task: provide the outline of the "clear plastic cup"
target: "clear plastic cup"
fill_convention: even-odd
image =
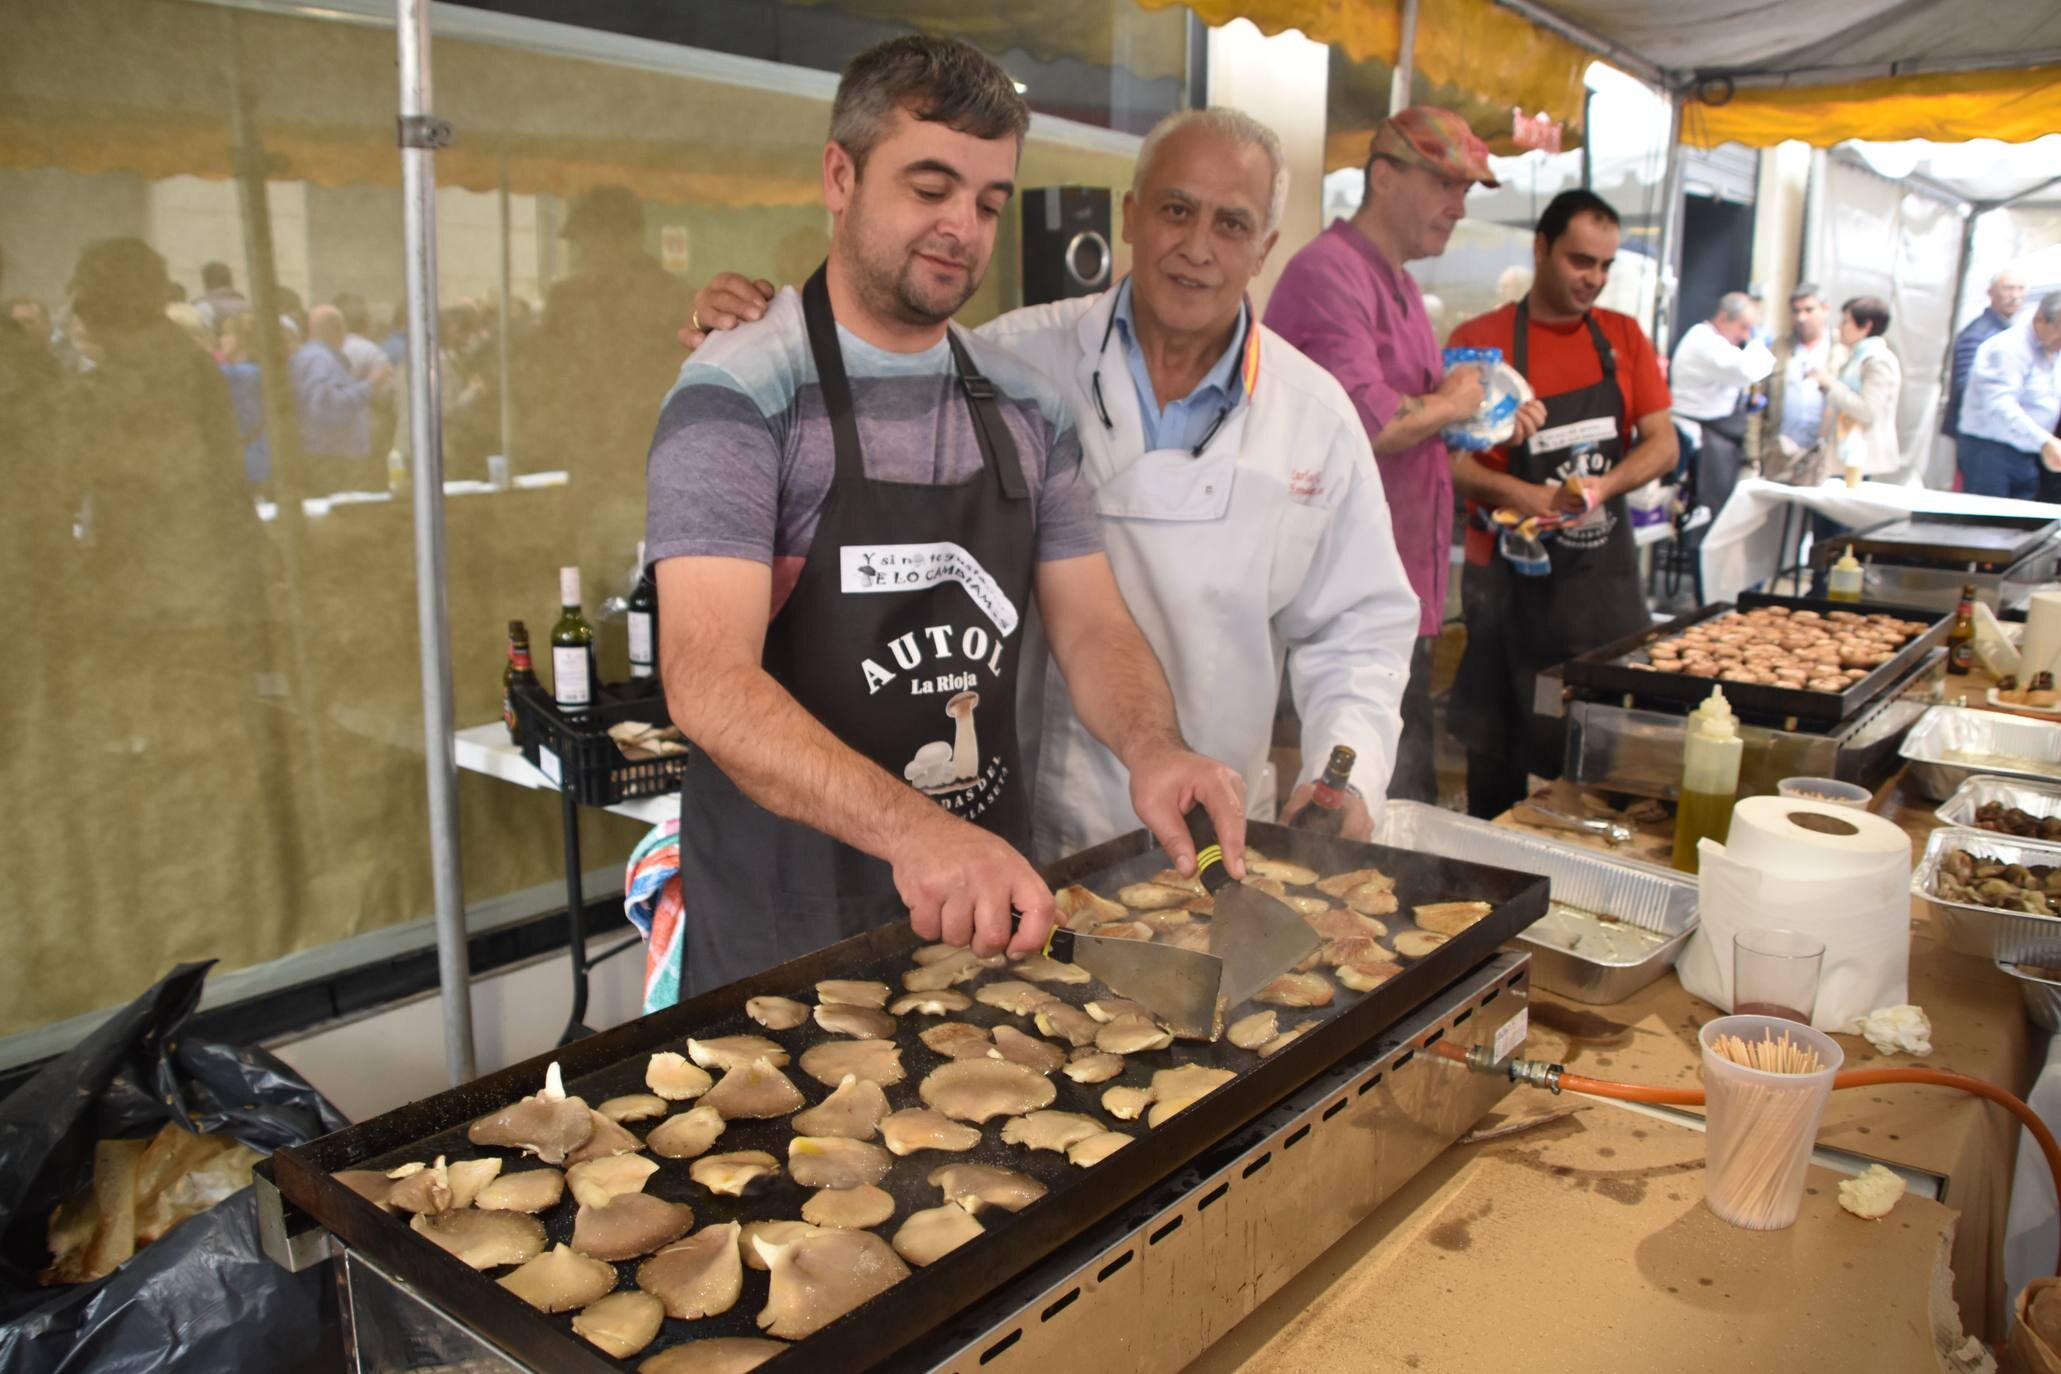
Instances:
[[[1804,1024],[1812,1023],[1826,946],[1821,939],[1801,932],[1775,928],[1754,928],[1734,935],[1732,1012],[1777,1017]]]
[[[1786,798],[1809,800],[1867,810],[1873,801],[1872,793],[1859,785],[1827,777],[1799,776],[1779,780],[1777,787],[1778,794]]]
[[[1815,1137],[1844,1052],[1829,1036],[1790,1021],[1765,1016],[1737,1015],[1714,1019],[1699,1032],[1706,1102],[1706,1206],[1723,1221],[1747,1229],[1776,1230],[1793,1224],[1799,1211]],[[1794,1044],[1816,1052],[1822,1069],[1809,1075],[1766,1072],[1733,1062],[1713,1050],[1713,1042],[1727,1034],[1755,1043],[1770,1033],[1778,1040],[1786,1033]]]

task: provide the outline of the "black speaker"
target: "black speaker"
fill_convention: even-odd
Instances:
[[[1021,196],[1022,222],[1023,304],[1033,305],[1100,292],[1112,284],[1113,256],[1110,237],[1112,225],[1112,193],[1108,188],[1079,186],[1032,188]]]

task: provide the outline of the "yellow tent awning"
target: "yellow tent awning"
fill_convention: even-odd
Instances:
[[[1683,142],[1705,148],[1729,141],[1764,148],[1792,138],[1825,147],[1850,139],[1956,141],[1983,138],[2022,143],[2061,130],[2061,66],[1884,78],[1844,84],[1744,89],[1718,105],[1693,98],[1684,106]]]

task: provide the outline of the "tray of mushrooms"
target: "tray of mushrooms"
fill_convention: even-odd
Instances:
[[[560,1051],[561,1058],[401,1109],[444,1129],[323,1174],[384,1213],[384,1229],[349,1223],[345,1238],[392,1253],[397,1242],[444,1251],[592,1352],[645,1374],[752,1368],[978,1242],[1045,1220],[1025,1237],[1064,1238],[1056,1207],[1102,1216],[1383,1029],[1544,912],[1543,879],[1261,826],[1271,846],[1330,857],[1321,867],[1252,850],[1247,880],[1290,903],[1324,940],[1314,956],[1232,1013],[1222,1041],[1177,1040],[1143,1007],[1111,992],[1078,967],[1036,956],[1011,963],[886,929],[782,968],[827,975],[787,985],[781,969]],[[1170,870],[1142,832],[1079,858],[1127,845],[1130,859],[1056,891],[1062,921],[1078,930],[1208,949],[1211,901],[1199,883]],[[1038,1257],[991,1247],[959,1277],[991,1284]],[[1196,1109],[1221,1102],[1244,1113],[1205,1135]],[[666,1032],[713,1001],[729,1014],[679,1035]],[[631,1037],[638,1051],[590,1068],[585,1057]],[[336,1137],[308,1148],[311,1161],[356,1153]],[[1253,1083],[1269,1067],[1282,1074],[1278,1087]],[[835,968],[848,946],[864,957]]]

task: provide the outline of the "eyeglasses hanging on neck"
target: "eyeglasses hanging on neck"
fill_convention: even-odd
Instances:
[[[1091,393],[1099,417],[1107,432],[1113,433],[1115,428],[1104,398],[1101,380],[1103,361],[1120,312],[1112,305],[1110,318],[1098,347],[1095,367],[1091,376]],[[1245,395],[1249,398],[1257,380],[1257,348],[1256,319],[1248,301],[1244,310],[1246,321],[1237,352],[1242,361]],[[1192,457],[1199,458],[1220,431],[1236,404],[1234,399],[1221,407],[1199,440],[1190,451]],[[1129,285],[1127,277],[1115,290],[1127,290]]]

